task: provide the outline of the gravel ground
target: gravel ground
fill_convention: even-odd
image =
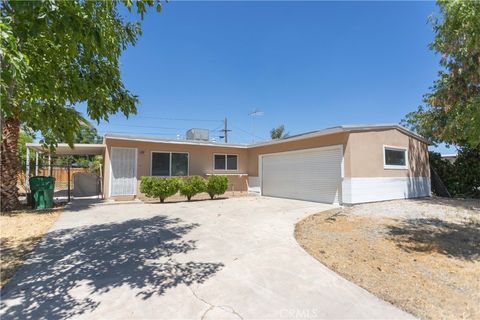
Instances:
[[[480,201],[431,198],[427,199],[403,200],[358,205],[348,208],[335,209],[308,217],[297,224],[295,234],[297,240],[305,250],[328,267],[380,297],[419,317],[427,319],[480,319]]]
[[[431,197],[433,198],[424,198],[404,200],[398,200],[356,205],[351,207],[349,211],[353,214],[366,217],[380,217],[403,218],[412,219],[427,218],[450,219],[478,219],[480,222],[480,200],[476,199],[471,199],[467,200],[461,199],[450,199]]]

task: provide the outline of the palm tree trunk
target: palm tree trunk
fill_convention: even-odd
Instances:
[[[18,170],[19,166],[17,154],[20,125],[19,119],[13,118],[7,118],[2,124],[1,164],[1,174],[0,191],[1,211],[11,211],[19,206],[17,182],[18,176]]]

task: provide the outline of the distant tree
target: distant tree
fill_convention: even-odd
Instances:
[[[91,125],[84,125],[75,133],[74,142],[74,143],[89,144],[93,144],[102,143],[102,137],[98,135],[96,128]]]
[[[438,72],[438,78],[434,83],[430,93],[424,95],[424,106],[420,106],[417,111],[407,114],[402,124],[409,127],[429,139],[434,143],[444,142],[448,144],[465,145],[475,148],[480,144],[480,1],[437,1],[440,11],[440,17],[432,16],[430,20],[435,32],[435,38],[429,47],[441,56],[440,64],[443,68]]]
[[[88,116],[94,121],[108,120],[110,114],[121,112],[125,115],[136,113],[136,105],[138,98],[126,89],[121,79],[119,64],[120,54],[129,46],[135,44],[141,32],[140,23],[125,21],[117,9],[123,3],[130,11],[135,5],[142,18],[148,7],[156,6],[154,0],[88,1],[72,0],[68,1],[0,1],[0,62],[1,66],[0,89],[2,137],[1,154],[1,211],[13,210],[19,204],[16,183],[18,168],[17,151],[20,127],[22,124],[41,134],[41,142],[53,149],[59,141],[74,144],[75,134],[80,130],[83,119],[74,106],[82,101],[86,103]],[[156,1],[157,12],[161,9],[160,1]]]
[[[285,126],[283,125],[281,125],[277,127],[272,129],[270,132],[271,139],[273,139],[273,140],[285,138],[289,136],[289,133],[285,132]]]

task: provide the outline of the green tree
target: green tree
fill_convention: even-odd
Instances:
[[[435,32],[435,38],[429,47],[441,56],[440,63],[442,67],[438,74],[438,78],[434,83],[430,93],[424,95],[424,105],[419,107],[417,111],[407,114],[402,123],[426,137],[430,139],[433,143],[444,142],[448,144],[467,145],[474,148],[480,144],[480,1],[456,1],[438,1],[441,16],[432,16],[430,20]]]
[[[283,125],[281,125],[277,127],[272,129],[270,132],[271,139],[273,140],[285,138],[289,136],[289,133],[285,132],[285,126]]]
[[[0,87],[2,134],[1,157],[1,210],[6,211],[15,208],[18,204],[18,192],[16,186],[18,167],[17,149],[20,125],[22,124],[41,134],[41,142],[53,149],[58,141],[72,144],[84,120],[75,107],[80,102],[86,102],[88,116],[95,121],[108,120],[110,114],[121,112],[126,116],[136,112],[136,105],[138,98],[126,89],[120,77],[119,60],[122,51],[130,45],[134,45],[142,31],[139,22],[127,22],[119,13],[118,9],[122,3],[131,11],[133,7],[133,0],[109,1],[83,1],[79,0],[63,1],[45,0],[47,1],[2,1],[0,16],[0,52],[1,76]],[[161,8],[161,4],[152,0],[137,0],[134,4],[142,19],[148,7],[156,6],[158,12]]]

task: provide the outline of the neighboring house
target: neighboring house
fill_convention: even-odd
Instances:
[[[430,175],[427,146],[427,141],[414,133],[398,125],[354,125],[335,127],[293,136],[283,139],[249,145],[216,143],[207,141],[158,139],[125,135],[105,134],[104,139],[105,148],[104,195],[108,198],[121,198],[138,196],[140,176],[176,176],[197,175],[206,176],[214,174],[228,175],[230,182],[230,189],[237,191],[251,191],[267,196],[288,198],[321,202],[349,204],[394,199],[430,196]]]
[[[458,155],[457,153],[452,153],[454,154],[441,154],[441,158],[448,161],[453,164],[456,160]]]

